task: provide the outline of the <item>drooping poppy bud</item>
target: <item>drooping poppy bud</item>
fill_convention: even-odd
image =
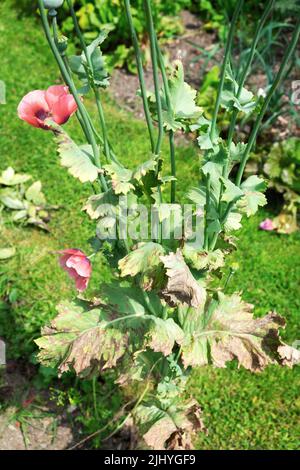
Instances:
[[[87,288],[91,274],[92,270],[90,261],[87,257],[81,250],[75,249],[67,249],[56,252],[61,254],[59,261],[61,267],[68,273],[71,278],[75,280],[75,285],[77,290],[81,292]]]

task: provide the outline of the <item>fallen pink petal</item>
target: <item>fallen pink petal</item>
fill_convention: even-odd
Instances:
[[[75,282],[76,289],[81,292],[87,288],[91,274],[92,269],[90,261],[87,257],[81,250],[75,249],[67,249],[58,251],[59,254],[61,254],[59,261],[60,265],[69,275]]]
[[[259,224],[259,228],[262,230],[267,231],[273,231],[275,228],[273,221],[271,219],[267,218]]]
[[[45,124],[45,119],[50,119],[59,125],[61,125],[67,122],[77,109],[77,105],[73,96],[69,92],[68,87],[61,85],[50,86],[47,90],[34,90],[25,95],[18,106],[18,115],[20,119],[35,127],[47,130],[51,128]]]

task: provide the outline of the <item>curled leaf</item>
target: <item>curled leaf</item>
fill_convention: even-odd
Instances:
[[[206,299],[206,290],[196,281],[184,260],[183,256],[180,250],[175,253],[171,253],[168,255],[160,257],[164,265],[168,279],[167,285],[161,293],[163,297],[172,307],[181,303],[185,303],[196,308],[202,307],[205,303]]]
[[[254,372],[262,371],[268,364],[275,362],[278,355],[278,348],[281,344],[278,333],[278,329],[285,326],[285,320],[273,311],[261,318],[254,318],[252,312],[253,306],[242,301],[237,293],[229,297],[219,292],[219,300],[215,308],[209,314],[204,322],[196,324],[197,328],[188,336],[182,347],[182,357],[185,367],[190,366],[204,365],[210,363],[217,367],[226,367],[226,362],[237,359],[239,365]]]

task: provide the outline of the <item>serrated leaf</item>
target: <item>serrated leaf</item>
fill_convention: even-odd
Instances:
[[[209,252],[202,250],[197,250],[187,243],[186,243],[183,248],[182,252],[185,259],[188,264],[193,268],[198,270],[202,270],[206,269],[211,270],[216,270],[224,266],[224,253],[219,249]]]
[[[163,277],[162,263],[160,256],[164,254],[164,248],[159,244],[152,242],[145,243],[139,243],[135,249],[117,263],[121,272],[121,277],[130,276],[134,277],[138,274],[142,274],[142,285],[145,290],[151,289],[159,284]]]
[[[81,181],[82,183],[87,182],[94,182],[98,177],[99,171],[93,162],[93,153],[90,145],[86,145],[78,146],[61,127],[56,125],[54,128],[56,139],[58,146],[58,150],[61,160],[61,165],[67,168],[70,174]],[[52,129],[54,125],[51,123]]]
[[[132,178],[132,171],[122,167],[113,162],[113,163],[104,166],[104,168],[107,173],[111,178],[112,184],[113,189],[115,194],[123,194],[125,195],[131,191],[134,187],[132,183],[130,182]]]
[[[194,119],[198,117],[202,112],[202,108],[198,107],[195,103],[196,97],[197,92],[190,87],[184,80],[184,72],[182,62],[178,60],[174,62],[174,67],[171,75],[169,81],[170,97],[171,105],[174,116],[176,120]]]
[[[248,217],[251,215],[255,214],[260,206],[264,206],[267,202],[265,195],[260,192],[266,190],[266,184],[264,180],[260,178],[255,175],[252,175],[246,180],[242,183],[241,188],[244,192],[244,196],[238,201],[238,206],[241,211],[246,213]]]
[[[241,214],[237,212],[231,211],[228,216],[224,224],[224,228],[226,233],[229,232],[236,230],[239,230],[242,226],[240,222],[241,222],[242,216]]]
[[[175,132],[180,129],[185,129],[189,123],[190,120],[199,118],[203,111],[200,107],[196,105],[196,98],[197,92],[189,85],[184,80],[184,71],[181,61],[178,60],[173,63],[173,68],[168,79],[170,104],[168,108],[166,97],[163,90],[161,93],[161,97],[163,110],[163,117],[164,125],[167,130],[172,130]],[[149,106],[153,113],[157,113],[155,95],[148,92],[148,96]]]
[[[116,199],[114,194],[112,190],[108,190],[108,191],[95,195],[90,196],[82,210],[86,211],[92,220],[96,220],[103,217],[108,215],[114,213],[113,202],[116,203]]]
[[[108,32],[104,29],[100,34],[87,48],[88,61],[84,52],[79,56],[72,56],[68,59],[70,68],[74,74],[76,74],[85,86],[84,92],[87,92],[90,81],[91,81],[97,86],[105,88],[109,85],[108,70],[107,72],[106,63],[99,46],[107,36]]]
[[[152,159],[145,162],[138,166],[136,170],[133,172],[132,177],[132,178],[137,180],[138,181],[139,181],[144,177],[146,176],[148,172],[153,171],[156,169],[157,165],[157,160],[153,159]]]
[[[188,450],[193,449],[191,440],[194,434],[204,429],[204,427],[200,417],[201,413],[200,407],[196,400],[191,399],[172,404],[168,409],[160,405],[159,401],[148,402],[137,407],[134,413],[134,417],[141,431],[144,440],[147,446],[156,450]]]
[[[286,324],[284,319],[272,311],[264,317],[254,319],[252,312],[253,306],[244,302],[237,293],[229,296],[219,293],[219,300],[216,306],[208,318],[204,327],[196,329],[190,336],[186,336],[186,340],[182,346],[182,359],[185,367],[205,365],[211,363],[217,367],[226,367],[227,362],[237,358],[238,365],[255,372],[263,370],[267,365],[275,361],[280,342],[278,336],[278,329]]]
[[[237,96],[239,86],[234,77],[229,67],[226,73],[225,82],[221,95],[221,106],[227,110],[231,110],[234,108],[247,114],[254,110],[256,106],[256,102],[254,100],[254,96],[252,92],[243,87],[240,94],[239,99]]]
[[[33,177],[29,176],[31,175],[23,174],[16,174],[14,169],[11,167],[9,167],[1,173],[0,180],[0,184],[4,185],[5,186],[12,186],[24,183]]]
[[[244,194],[244,192],[237,186],[231,181],[228,179],[221,177],[221,180],[223,184],[225,189],[222,196],[222,201],[229,203],[238,201]]]
[[[177,252],[165,256],[161,256],[161,259],[164,265],[168,279],[166,287],[162,290],[161,294],[171,306],[175,306],[181,303],[185,303],[191,306],[198,308],[202,307],[205,303],[206,299],[206,291],[195,279],[185,262],[181,252],[178,249]]]
[[[51,366],[57,366],[60,373],[74,369],[77,374],[86,377],[96,370],[100,371],[109,368],[115,367],[116,363],[123,355],[127,349],[128,336],[117,329],[113,328],[105,328],[106,322],[110,316],[100,308],[94,308],[86,302],[64,302],[58,306],[58,316],[51,323],[51,327],[42,330],[43,336],[35,341],[39,347],[40,351],[38,356],[42,363]]]
[[[153,320],[151,328],[147,335],[148,341],[147,345],[156,352],[161,352],[164,356],[168,356],[172,352],[175,342],[180,345],[182,344],[184,337],[184,333],[182,329],[176,324],[172,318],[169,318],[165,320],[153,316]]]

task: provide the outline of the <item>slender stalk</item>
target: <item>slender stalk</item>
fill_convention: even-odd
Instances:
[[[292,38],[288,47],[284,55],[280,68],[270,89],[265,99],[259,114],[256,120],[251,133],[239,167],[236,179],[236,185],[240,186],[245,166],[257,136],[258,131],[265,113],[271,100],[281,81],[285,73],[286,67],[293,53],[297,46],[298,41],[300,32],[300,20],[298,20],[294,30]]]
[[[173,130],[170,130],[169,133],[170,156],[171,162],[171,173],[174,178],[176,178],[176,166],[175,151],[174,134]],[[176,201],[176,180],[172,180],[171,183],[171,203],[175,203]]]
[[[75,29],[76,34],[80,42],[81,46],[83,50],[87,60],[90,66],[90,62],[89,60],[87,51],[87,47],[80,29],[77,19],[76,14],[73,7],[73,1],[71,0],[67,0],[68,5],[71,15]]]
[[[126,14],[135,53],[137,67],[142,98],[145,116],[147,124],[151,145],[152,154],[155,150],[154,130],[153,124],[148,104],[146,88],[142,61],[141,54],[138,42],[137,35],[133,23],[131,12],[130,4],[130,0],[124,0]]]
[[[42,1],[43,0],[38,0],[39,8],[41,15],[42,24],[44,29],[47,40],[61,72],[63,78],[66,84],[67,84],[73,95],[82,118],[84,126],[88,133],[90,143],[93,149],[94,158],[95,164],[98,168],[101,168],[101,164],[100,159],[99,150],[94,137],[89,121],[86,109],[81,101],[76,88],[73,81],[71,80],[62,58],[57,48],[54,40],[51,33],[48,21]],[[104,190],[107,190],[107,184],[103,175],[100,175],[101,184]]]
[[[168,80],[164,63],[162,54],[160,50],[157,38],[156,39],[156,47],[159,67],[161,71],[163,82],[165,95],[166,99],[166,103],[169,110],[171,110],[171,102],[169,86]],[[174,131],[170,129],[169,134],[169,143],[170,153],[171,171],[172,177],[176,178],[176,165],[175,152]],[[176,180],[172,180],[171,183],[171,203],[175,203],[176,199]]]
[[[102,134],[104,146],[104,152],[107,160],[113,160],[114,162],[119,164],[118,160],[114,154],[111,150],[108,137],[104,113],[101,101],[100,93],[98,88],[91,83],[91,87],[94,93],[96,101],[97,109],[99,117]],[[92,70],[92,65],[84,38],[78,23],[72,0],[67,0],[68,5],[71,15],[75,29],[77,35],[86,58],[89,69]]]
[[[110,158],[110,151],[108,139],[107,134],[106,124],[105,120],[104,113],[101,102],[100,95],[99,91],[97,87],[93,88],[95,95],[97,108],[99,116],[102,131],[104,146],[104,152],[107,159],[108,161]]]
[[[233,17],[231,23],[227,40],[225,50],[221,73],[220,80],[218,88],[217,97],[213,113],[210,135],[211,139],[214,141],[216,124],[221,100],[221,96],[224,85],[226,72],[227,67],[230,56],[234,34],[235,26],[244,0],[239,0],[235,9]]]
[[[209,243],[208,228],[208,216],[210,205],[210,175],[208,174],[206,178],[206,195],[205,214],[205,222],[204,241],[204,249],[207,250],[208,248]]]
[[[153,71],[153,78],[155,90],[156,103],[157,107],[158,125],[159,130],[158,132],[158,136],[155,148],[155,154],[159,155],[161,148],[164,130],[163,127],[162,108],[160,92],[160,88],[158,70],[158,63],[156,45],[156,36],[154,28],[152,13],[151,8],[151,0],[144,0],[144,5],[146,16],[148,34],[149,34],[151,54],[152,63]]]
[[[57,49],[59,50],[58,46],[59,41],[58,40],[58,35],[57,20],[56,16],[52,16],[52,21],[53,36]],[[62,53],[59,51],[59,52],[61,56],[67,72],[69,80],[73,83],[74,87],[76,86],[75,85],[72,78],[71,72],[67,58],[65,54],[66,53]],[[86,128],[84,121],[81,114],[79,110],[77,110],[76,115],[83,130],[86,138],[89,140],[89,136],[88,131]]]
[[[275,0],[269,0],[264,11],[262,16],[259,21],[255,32],[254,37],[249,55],[241,76],[236,97],[239,99],[241,93],[251,66],[255,53],[258,41],[260,37],[261,32],[266,20],[270,13],[274,5]],[[230,147],[233,137],[236,121],[238,114],[238,109],[234,109],[231,119],[228,137],[228,149]],[[228,170],[228,166],[227,164],[223,176],[226,176]]]

